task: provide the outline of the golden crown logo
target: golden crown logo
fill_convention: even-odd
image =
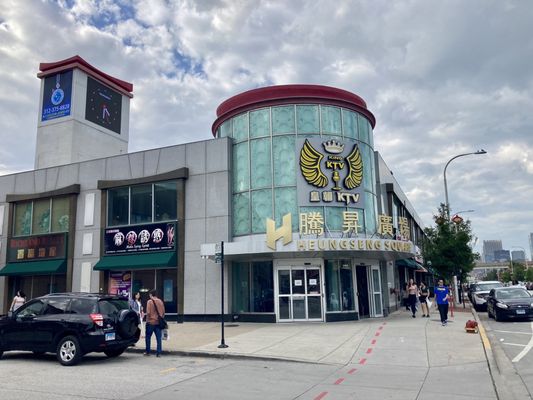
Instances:
[[[346,189],[351,190],[361,185],[363,178],[363,167],[362,156],[356,143],[348,156],[344,157],[337,155],[329,155],[325,163],[325,168],[333,170],[332,179],[334,186],[332,190],[339,191],[342,189],[337,184],[341,179],[339,171],[344,169],[345,164],[348,168],[348,172],[343,182]],[[300,153],[300,169],[305,180],[310,184],[319,188],[323,188],[328,185],[329,180],[322,170],[321,163],[324,156],[313,147],[310,142],[306,139]],[[344,150],[344,145],[334,140],[331,140],[323,143],[325,150],[332,154],[339,154]]]

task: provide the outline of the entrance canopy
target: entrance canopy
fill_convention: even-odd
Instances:
[[[98,263],[94,266],[94,270],[135,270],[161,268],[176,268],[176,251],[172,251],[168,252],[151,252],[131,254],[110,256],[103,256]]]
[[[407,258],[408,259],[404,259],[396,260],[396,266],[399,267],[405,267],[415,269],[419,269],[420,266],[415,260]]]
[[[25,262],[8,263],[4,268],[0,270],[0,276],[11,276],[34,275],[44,275],[66,273],[66,259],[57,259],[55,260],[48,260]]]

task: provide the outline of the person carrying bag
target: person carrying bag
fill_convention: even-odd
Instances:
[[[146,329],[145,342],[146,350],[144,354],[145,356],[149,356],[151,352],[151,339],[152,333],[155,333],[157,345],[156,356],[160,358],[162,351],[162,330],[168,328],[168,325],[164,318],[165,313],[165,309],[163,301],[157,297],[157,292],[152,289],[149,293],[150,300],[147,302],[146,319]]]

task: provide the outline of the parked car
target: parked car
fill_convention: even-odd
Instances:
[[[487,311],[489,317],[494,317],[497,322],[505,318],[529,318],[533,317],[533,298],[526,289],[519,287],[504,287],[500,288],[492,289],[489,294],[487,302]]]
[[[486,301],[489,294],[490,290],[496,288],[503,287],[502,283],[498,281],[480,281],[471,286],[469,294],[470,299],[473,306],[476,310],[486,309]]]
[[[92,352],[103,352],[109,357],[116,357],[123,353],[127,347],[134,345],[140,337],[139,318],[136,312],[131,309],[127,298],[119,296],[83,293],[59,293],[46,295],[29,301],[14,312],[0,318],[0,358],[4,351],[15,350],[32,351],[36,354],[55,353],[58,360],[62,365],[69,366],[78,363],[84,354]]]

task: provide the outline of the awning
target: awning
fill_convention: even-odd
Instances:
[[[396,266],[399,267],[405,267],[414,269],[418,269],[419,267],[419,265],[415,260],[411,259],[399,259],[401,260],[396,260]]]
[[[66,259],[56,259],[54,260],[46,260],[26,262],[15,262],[6,264],[4,268],[0,270],[0,276],[44,275],[66,273]]]
[[[99,262],[97,262],[93,269],[96,270],[134,270],[145,269],[168,268],[176,268],[176,251],[171,251],[169,252],[150,252],[102,257]]]
[[[428,273],[428,270],[421,264],[417,262],[418,270],[417,268],[416,272]]]

